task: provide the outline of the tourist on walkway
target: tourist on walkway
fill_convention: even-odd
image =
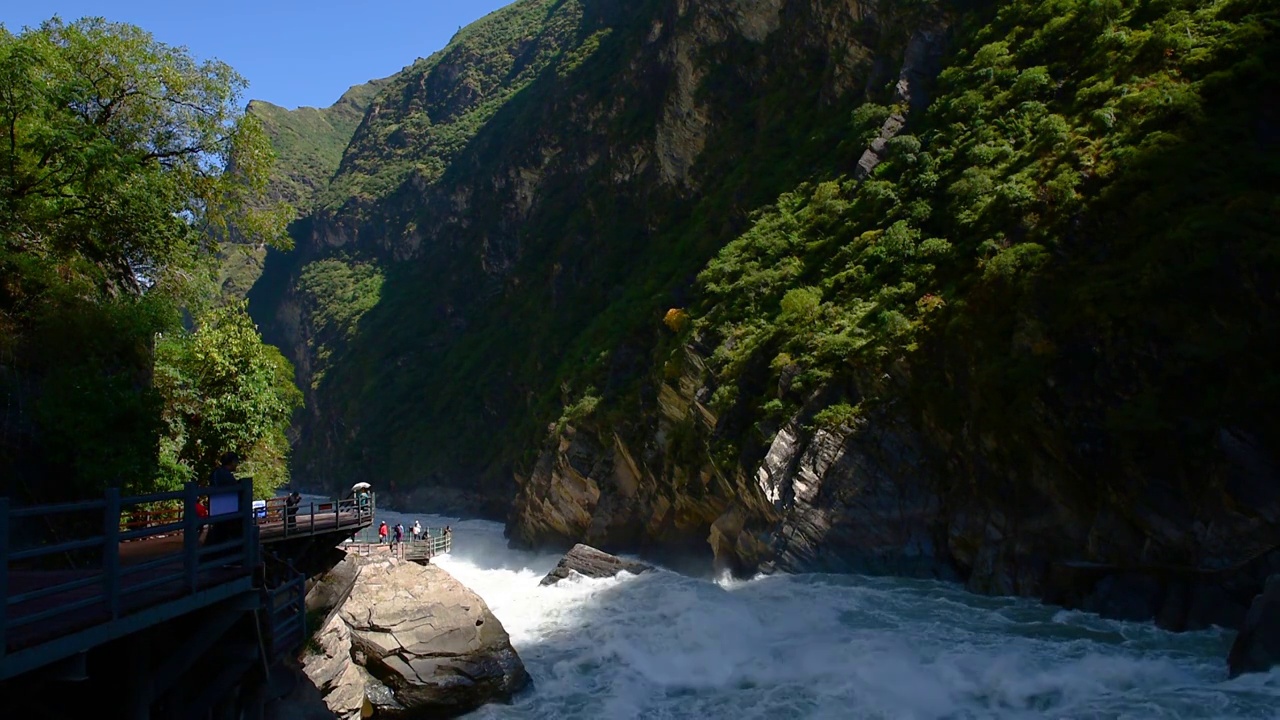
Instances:
[[[394,530],[394,540],[395,544],[400,544],[403,539],[404,529],[402,523],[396,523]]]
[[[239,496],[235,489],[239,483],[234,474],[241,460],[235,452],[227,452],[221,456],[218,466],[210,476],[209,483],[211,489],[209,515],[214,522],[211,526],[205,540],[206,545],[215,545],[229,542],[242,536],[242,523],[229,517],[221,517],[222,521],[218,522],[220,516],[235,515],[239,509]]]
[[[287,531],[293,531],[296,527],[298,509],[302,498],[300,494],[294,489],[285,501],[286,511]]]
[[[417,541],[422,539],[423,530],[421,525],[419,521],[415,520],[411,530],[411,535],[413,540]]]
[[[389,544],[388,527],[385,521],[382,521],[379,526],[378,531],[379,543],[385,543]]]

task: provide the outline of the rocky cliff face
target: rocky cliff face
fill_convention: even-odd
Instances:
[[[1189,628],[1237,619],[1274,566],[1280,535],[1276,359],[1274,208],[1276,127],[1274,78],[1256,71],[1276,59],[1275,10],[1251,1],[1184,11],[1155,5],[1100,14],[1078,5],[819,2],[808,0],[645,2],[524,0],[462,32],[447,49],[394,77],[371,104],[320,209],[294,227],[299,250],[268,269],[254,302],[270,336],[291,349],[311,394],[299,457],[302,477],[321,483],[367,479],[424,507],[505,515],[514,544],[566,548],[580,541],[699,568],[888,572],[960,579],[979,592],[1037,595],[1115,615]],[[1233,165],[1197,146],[1207,133],[1232,149]],[[1188,171],[1213,179],[1190,188]]]
[[[310,394],[297,461],[302,475],[315,481],[360,476],[405,492],[427,486],[467,509],[504,515],[517,469],[527,474],[548,422],[587,391],[624,392],[643,375],[656,334],[652,316],[681,301],[691,275],[737,231],[750,211],[814,170],[863,148],[839,145],[850,112],[867,94],[893,85],[909,38],[904,19],[859,2],[540,2],[524,0],[467,28],[444,50],[393,77],[373,100],[318,211],[295,225],[296,252],[273,260],[251,298],[267,338],[288,349]],[[345,278],[375,274],[375,292]]]
[[[1016,68],[1003,85],[966,72],[992,73],[984,54],[1008,48],[995,42],[954,61],[941,108],[931,108],[932,79],[943,64],[941,26],[924,22],[914,29],[900,59],[893,105],[885,111],[851,173],[860,182],[853,192],[821,186],[761,220],[700,279],[707,300],[688,346],[657,352],[663,372],[639,399],[640,411],[622,421],[597,408],[591,417],[560,425],[521,487],[508,526],[515,543],[560,546],[579,538],[613,549],[638,548],[661,557],[697,556],[736,570],[884,572],[959,579],[978,592],[1032,595],[1118,617],[1153,620],[1174,629],[1236,624],[1275,566],[1280,475],[1270,441],[1276,427],[1245,390],[1226,404],[1201,404],[1203,392],[1232,394],[1235,381],[1126,323],[1161,324],[1132,303],[1088,307],[1094,322],[1080,324],[1063,298],[1112,292],[1061,273],[1069,266],[1128,283],[1140,266],[1098,256],[1110,226],[1150,234],[1140,216],[1109,197],[1134,192],[1126,178],[1095,192],[1100,200],[1063,218],[1072,241],[1058,246],[1060,271],[1039,276],[1034,292],[996,281],[998,265],[980,257],[968,291],[940,284],[934,263],[908,270],[935,247],[950,255],[965,236],[971,206],[943,204],[973,193],[982,161],[958,162],[946,194],[908,189],[923,174],[939,186],[937,158],[951,136],[975,159],[981,103],[1000,104],[999,88],[1018,87]],[[861,320],[868,295],[838,296],[840,284],[874,273],[884,278],[868,285],[882,308],[895,306],[893,292],[910,292],[916,307],[882,312],[874,324]],[[908,238],[916,225],[952,240],[915,240],[888,273],[875,267],[885,256],[882,240]],[[848,223],[844,250],[820,259],[828,239],[831,211]],[[1191,394],[1165,373],[1173,363],[1200,377],[1205,389]],[[887,209],[907,206],[912,193],[924,198],[944,222]],[[1256,301],[1216,287],[1204,300],[1222,308]],[[1053,202],[1015,220],[1013,232],[1032,233]],[[1223,325],[1188,305],[1174,323]],[[863,259],[842,273],[827,269],[865,244]],[[787,293],[775,289],[792,271],[808,280]],[[781,298],[782,313],[748,296],[753,293]],[[861,203],[890,215],[879,228],[869,219]],[[1244,146],[1273,142],[1248,130],[1239,140]],[[1233,353],[1206,337],[1200,353]],[[1058,93],[1074,93],[1072,75],[1063,71]],[[1152,418],[1150,402],[1182,419]],[[1265,354],[1255,333],[1238,339]],[[923,137],[935,143],[934,155],[919,154]],[[1171,272],[1188,272],[1176,259],[1162,259]],[[1133,293],[1155,303],[1161,296],[1146,288]],[[874,355],[852,350],[884,341]],[[1163,121],[1194,139],[1197,130]],[[1274,53],[1274,37],[1254,50]],[[998,22],[979,34],[998,38]],[[1138,193],[1133,202],[1162,203]],[[1192,155],[1172,149],[1168,161]],[[1016,270],[1036,278],[1031,264]],[[911,341],[878,340],[897,334]]]

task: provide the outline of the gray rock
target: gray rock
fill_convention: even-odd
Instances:
[[[484,601],[439,567],[387,560],[363,565],[346,600],[314,640],[321,651],[305,658],[304,671],[322,694],[330,710],[339,718],[359,718],[363,711],[398,717],[445,717],[463,714],[491,701],[508,702],[530,679],[499,620],[490,612]]]
[[[1264,591],[1255,598],[1228,656],[1228,662],[1231,678],[1245,673],[1264,672],[1280,664],[1280,574],[1269,577]]]
[[[363,562],[360,556],[348,554],[338,564],[310,584],[306,598],[306,607],[308,612],[322,611],[327,613],[344,602],[353,588]]]
[[[627,561],[584,544],[577,544],[564,556],[553,570],[541,581],[540,585],[551,585],[569,577],[574,573],[593,578],[611,577],[625,571],[634,574],[638,574],[652,570],[652,566],[637,562]]]
[[[855,427],[804,432],[800,418],[780,431],[755,477],[761,490],[777,508],[783,520],[773,532],[773,560],[763,567],[769,571],[804,572],[850,572],[953,578],[945,553],[938,550],[941,531],[941,500],[933,489],[938,484],[926,465],[917,435],[899,418],[879,412],[869,421],[858,421]]]

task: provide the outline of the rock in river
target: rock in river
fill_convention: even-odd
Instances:
[[[306,673],[321,690],[330,709],[340,718],[353,718],[372,712],[375,717],[431,718],[461,715],[489,702],[506,702],[530,680],[502,625],[481,598],[437,566],[398,562],[392,559],[363,565],[349,596],[315,639],[322,652],[306,657]]]
[[[1280,574],[1269,577],[1264,591],[1255,598],[1228,657],[1231,678],[1249,672],[1265,672],[1274,666],[1280,665]]]
[[[650,566],[642,563],[627,561],[584,544],[577,544],[563,557],[557,565],[539,584],[546,586],[554,584],[568,577],[575,572],[584,576],[594,578],[610,577],[624,571],[634,574],[638,574],[654,569]]]

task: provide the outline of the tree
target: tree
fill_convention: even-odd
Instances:
[[[181,305],[198,310],[212,295],[217,246],[231,228],[254,241],[283,245],[286,211],[267,202],[265,189],[272,153],[257,120],[241,112],[238,98],[246,82],[223,62],[196,62],[185,49],[165,45],[137,27],[91,18],[68,23],[56,18],[15,35],[0,26],[0,394],[7,402],[0,404],[0,491],[33,500],[81,496],[108,484],[143,490],[155,479],[162,400],[150,386],[155,334],[178,332]]]
[[[258,497],[269,496],[287,481],[289,447],[285,432],[295,411],[302,406],[302,394],[293,383],[293,368],[276,348],[264,344],[243,303],[210,309],[198,318],[196,331],[166,334],[157,344],[155,386],[165,402],[163,415],[167,430],[159,445],[164,486],[176,487],[185,481],[199,480],[215,466],[218,455],[231,450],[248,459],[242,473],[253,476]]]
[[[284,242],[282,215],[256,199],[263,194],[271,159],[270,148],[257,120],[238,110],[239,93],[246,83],[228,66],[217,61],[197,62],[183,49],[163,45],[139,28],[92,18],[66,24],[56,18],[16,37],[0,28],[0,233],[8,263],[17,254],[84,275],[105,292],[139,292],[146,287],[184,285],[213,258],[214,242],[234,222],[239,231],[273,242]],[[232,163],[236,173],[223,172]]]

